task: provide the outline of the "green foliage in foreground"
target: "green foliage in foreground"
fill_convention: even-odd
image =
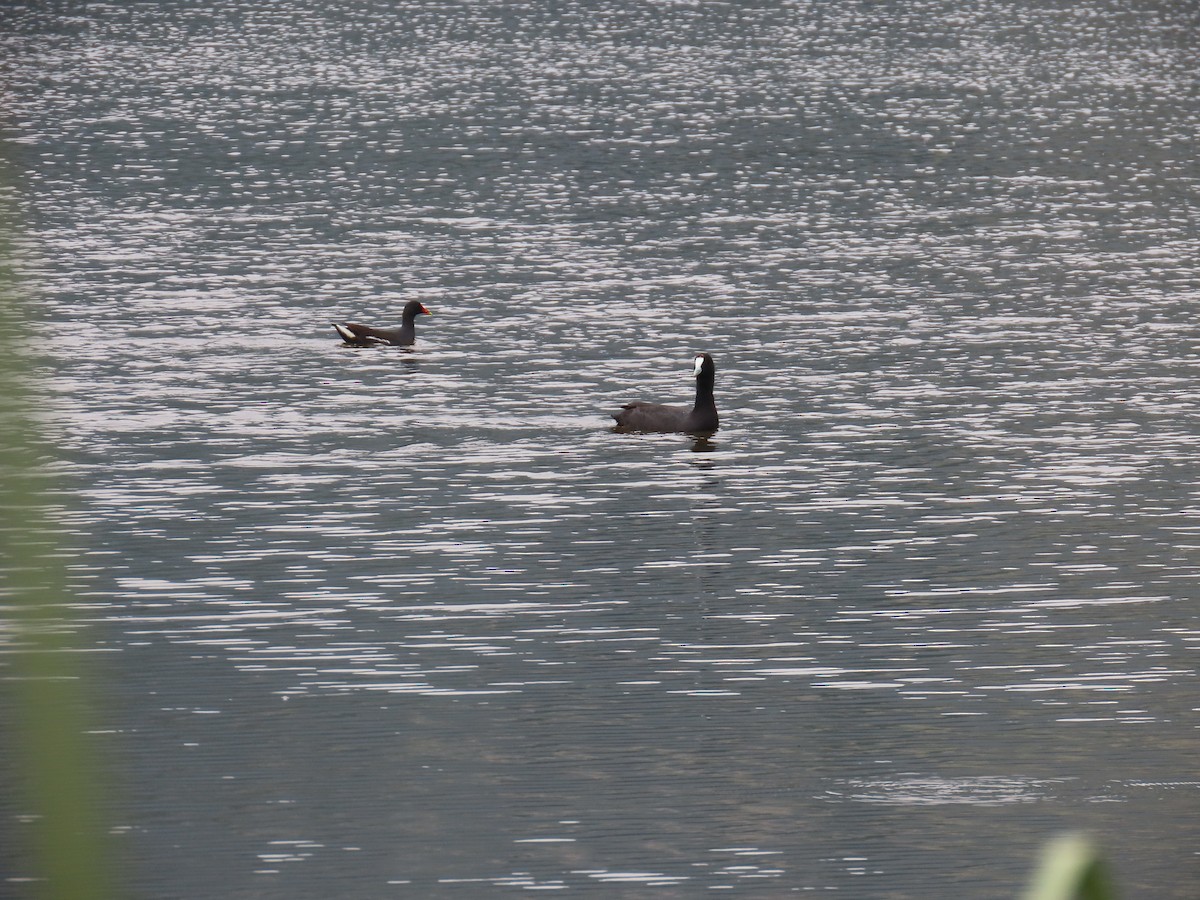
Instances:
[[[1023,900],[1117,900],[1117,893],[1107,867],[1097,850],[1087,838],[1077,834],[1066,834],[1046,844],[1038,869]]]
[[[29,886],[31,895],[49,900],[99,900],[111,896],[103,825],[97,796],[95,756],[86,745],[85,707],[76,636],[67,599],[63,561],[48,516],[41,448],[33,415],[33,392],[17,336],[28,332],[22,321],[12,263],[11,224],[0,208],[0,614],[12,627],[0,629],[0,686],[10,693],[17,719],[8,736],[25,794],[10,801],[31,815],[29,849],[35,854]],[[10,883],[0,888],[11,891],[16,885]]]

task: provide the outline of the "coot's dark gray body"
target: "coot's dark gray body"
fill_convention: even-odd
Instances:
[[[415,343],[415,317],[420,314],[431,315],[430,311],[420,302],[413,300],[405,305],[402,316],[402,325],[394,328],[380,328],[354,323],[332,323],[334,328],[346,344],[357,347],[378,346],[410,346]]]
[[[639,401],[624,405],[621,410],[613,415],[619,430],[668,433],[672,432],[695,433],[715,432],[719,426],[719,418],[713,394],[715,366],[710,354],[704,353],[696,356],[695,361],[696,392],[694,405],[690,408],[651,403]]]

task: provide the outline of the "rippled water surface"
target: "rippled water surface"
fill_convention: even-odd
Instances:
[[[1191,897],[1200,874],[1197,667],[1200,579],[1199,73],[1196,10],[1185,4],[692,2],[174,3],[13,6],[0,13],[6,122],[36,353],[67,486],[72,576],[103,701],[97,716],[119,772],[114,820],[129,890],[145,897],[489,897],[547,888],[595,896],[698,897],[713,889],[757,898],[826,890],[852,897],[1013,897],[1041,844],[1063,828],[1089,829],[1108,851],[1129,896]],[[722,428],[711,440],[611,433],[608,413],[633,398],[686,403],[697,350],[714,354]],[[345,349],[328,324],[338,318],[392,325],[410,298],[427,304],[415,349]]]

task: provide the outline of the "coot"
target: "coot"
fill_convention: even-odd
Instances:
[[[620,411],[612,415],[620,431],[706,433],[715,432],[719,426],[719,419],[713,394],[715,367],[712,357],[705,352],[695,356],[694,374],[696,381],[695,401],[692,408],[651,403],[640,401],[624,405]]]

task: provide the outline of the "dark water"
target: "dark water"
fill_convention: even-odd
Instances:
[[[1128,896],[1194,897],[1200,866],[1197,675],[1200,517],[1198,46],[1195,7],[1181,4],[693,2],[413,3],[10,5],[0,18],[9,140],[37,349],[68,485],[73,576],[104,704],[97,714],[118,772],[114,826],[134,897],[486,897],[541,889],[619,897],[775,896],[826,890],[852,897],[1014,897],[1043,841],[1064,829],[1088,829],[1109,853]],[[723,427],[712,440],[611,434],[606,414],[631,398],[686,402],[696,350],[714,354]],[[415,350],[349,351],[327,326],[334,318],[393,324],[407,298],[426,303]]]

